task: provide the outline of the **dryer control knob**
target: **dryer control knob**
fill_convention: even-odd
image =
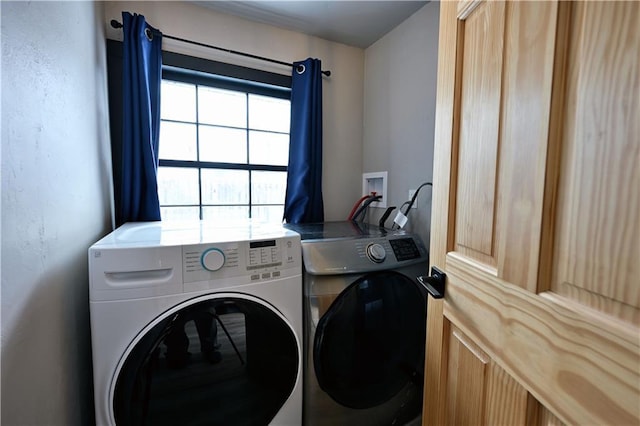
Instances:
[[[209,271],[216,271],[220,269],[224,265],[225,261],[225,257],[223,252],[219,249],[215,248],[212,248],[207,250],[202,254],[201,259],[201,263],[204,268]]]
[[[376,263],[381,263],[385,260],[386,256],[386,252],[383,246],[377,243],[372,243],[367,246],[366,251],[367,257],[372,261]]]

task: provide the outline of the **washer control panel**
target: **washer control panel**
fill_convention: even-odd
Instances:
[[[405,233],[391,236],[374,238],[362,238],[323,240],[302,240],[303,261],[307,272],[317,274],[356,273],[391,269],[415,263],[428,263],[428,253],[421,239],[416,235],[411,235]]]
[[[230,242],[191,245],[183,246],[183,281],[186,283],[236,277],[245,278],[250,281],[269,279],[281,277],[285,270],[300,268],[301,262],[300,242],[295,238],[277,238],[252,241]]]

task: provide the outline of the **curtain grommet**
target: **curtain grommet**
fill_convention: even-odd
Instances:
[[[146,27],[144,31],[146,38],[150,41],[154,40],[153,39],[153,33],[150,28]]]
[[[300,64],[296,66],[296,72],[299,74],[303,74],[305,72],[306,68],[303,64]]]

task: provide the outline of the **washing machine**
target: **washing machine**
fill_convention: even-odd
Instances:
[[[395,231],[354,221],[285,225],[301,234],[303,256],[305,361],[303,425],[395,425],[420,424],[422,408],[426,322],[426,292],[415,278],[428,272],[428,252],[419,236],[400,230]]]
[[[90,302],[96,425],[300,425],[302,420],[303,366],[302,262],[299,235],[280,226],[246,222],[218,227],[206,222],[180,223],[147,222],[125,224],[89,248]]]

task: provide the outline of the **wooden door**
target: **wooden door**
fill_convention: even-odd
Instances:
[[[577,424],[640,425],[640,4],[636,2],[487,2],[441,2],[431,253],[432,264],[447,273],[447,286],[444,300],[429,300],[423,424],[463,425]]]

